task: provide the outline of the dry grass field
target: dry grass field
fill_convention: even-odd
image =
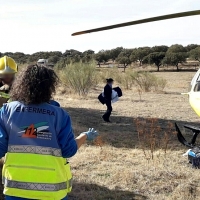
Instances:
[[[188,91],[190,82],[195,72],[181,72],[166,72],[152,73],[167,80],[167,85],[163,93],[156,93],[150,92],[139,95],[137,89],[123,90],[123,96],[118,103],[113,104],[112,123],[110,124],[104,123],[101,118],[106,108],[98,102],[97,97],[103,88],[103,85],[98,86],[96,89],[92,90],[86,98],[69,95],[64,92],[66,88],[60,88],[55,98],[70,115],[72,119],[74,131],[76,136],[80,133],[86,131],[90,126],[95,128],[100,132],[100,137],[94,142],[85,144],[70,161],[74,179],[72,192],[69,196],[69,200],[170,200],[200,200],[200,180],[199,169],[194,169],[188,164],[187,157],[182,156],[188,149],[179,143],[176,137],[174,126],[174,122],[178,122],[186,138],[190,137],[191,133],[183,129],[183,124],[192,124],[200,126],[200,120],[190,107],[187,96],[179,94]]]
[[[59,91],[55,97],[68,112],[72,119],[75,135],[87,130],[90,126],[97,129],[101,135],[95,143],[86,143],[70,161],[74,178],[73,191],[69,196],[71,200],[143,200],[148,199],[155,200],[196,200],[200,199],[200,179],[199,170],[190,168],[186,157],[181,156],[187,149],[179,143],[174,132],[174,122],[178,122],[180,126],[191,123],[198,125],[200,120],[190,107],[188,101],[188,97],[180,94],[182,92],[187,92],[189,87],[189,83],[195,72],[160,72],[155,74],[164,78],[167,80],[167,86],[163,93],[143,93],[140,100],[138,92],[134,89],[124,91],[123,96],[120,101],[113,105],[113,113],[111,119],[113,123],[109,124],[103,122],[101,117],[106,107],[99,103],[97,99],[98,94],[102,91],[103,86],[97,88],[90,93],[87,98],[82,98],[70,96]],[[154,129],[153,125],[159,128],[157,135],[161,141],[167,133],[169,139],[166,154],[164,150],[165,142],[155,147],[153,150],[154,160],[151,159],[151,151],[147,148],[143,146],[144,142],[138,136],[138,131],[146,126],[146,135]],[[142,124],[137,124],[138,117]],[[190,133],[184,132],[189,137]]]

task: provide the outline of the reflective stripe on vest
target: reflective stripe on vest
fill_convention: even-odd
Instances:
[[[0,92],[0,97],[8,99],[10,98],[10,95],[6,93],[2,92]]]
[[[65,182],[61,183],[53,184],[41,183],[37,183],[21,182],[17,181],[9,180],[4,177],[3,178],[3,183],[5,187],[20,189],[28,190],[41,191],[56,191],[63,190],[68,188],[68,189],[72,187],[72,179],[68,180],[68,183]]]
[[[69,163],[61,156],[61,150],[53,148],[27,145],[9,145],[8,152],[5,157],[5,163],[3,167],[3,172],[2,174],[4,186],[4,194],[10,196],[15,196],[22,197],[28,199],[56,200],[62,199],[71,191],[72,187],[72,176]]]
[[[62,153],[60,149],[53,148],[49,147],[33,146],[29,145],[9,145],[8,148],[8,152],[15,153],[29,153],[33,154],[50,155],[55,156],[62,157]]]

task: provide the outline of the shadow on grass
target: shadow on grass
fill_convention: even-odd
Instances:
[[[131,192],[127,191],[123,191],[117,188],[113,190],[111,190],[105,187],[94,184],[82,183],[76,183],[76,181],[73,185],[73,187],[72,191],[69,196],[69,200],[145,200],[149,199],[145,196]]]
[[[113,190],[109,190],[108,188],[94,184],[82,183],[78,183],[74,182],[72,192],[68,195],[68,199],[71,200],[145,200],[149,199],[145,196],[131,192],[127,191],[123,191],[117,188]],[[2,193],[2,187],[1,190],[0,200],[4,200],[4,197]]]
[[[179,71],[178,72],[176,68],[172,69],[174,68],[168,68],[170,69],[166,68],[160,68],[160,71],[159,72],[156,70],[158,69],[151,69],[147,71],[152,72],[157,72],[159,73],[160,72],[161,73],[165,72],[163,73],[168,72],[175,72],[179,73],[184,72],[198,72],[196,71],[200,68],[198,66],[196,70],[196,68],[183,68],[179,67]]]
[[[133,117],[117,116],[114,111],[111,119],[112,123],[105,123],[101,118],[103,112],[99,111],[99,110],[79,108],[74,108],[68,107],[70,108],[64,108],[70,115],[71,117],[75,135],[77,136],[82,132],[86,131],[90,128],[93,127],[98,130],[102,137],[103,143],[113,146],[117,148],[140,148],[139,144],[138,135],[135,122]],[[157,119],[160,129],[160,133],[161,137],[167,131],[169,131],[169,123],[173,124],[172,126],[170,138],[169,147],[175,149],[173,150],[186,149],[183,145],[178,142],[176,134],[173,134],[175,131],[174,123],[177,122],[184,134],[185,134],[186,138],[190,139],[192,135],[191,135],[190,131],[184,129],[182,125],[187,124],[198,126],[200,126],[198,123],[193,123],[185,121],[179,121],[163,119]],[[197,143],[200,143],[200,136],[197,141]]]

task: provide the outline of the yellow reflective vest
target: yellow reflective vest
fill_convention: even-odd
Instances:
[[[0,90],[0,107],[2,107],[5,102],[6,104],[9,100],[10,98],[10,95],[4,92],[1,92]]]
[[[10,89],[11,88],[7,85],[2,85],[2,83],[0,83],[1,87],[0,85],[0,107],[2,107],[4,103],[7,103],[10,97],[10,95],[8,93]]]
[[[54,150],[42,147],[28,146],[9,146],[9,152],[6,154],[3,169],[2,177],[4,186],[4,194],[11,196],[24,197],[32,199],[53,200],[60,200],[66,196],[66,194],[70,192],[72,188],[72,177],[69,163],[65,161],[67,160],[62,158],[60,150],[56,149]],[[36,154],[32,153],[36,152]]]
[[[7,140],[6,136],[0,139],[3,144],[5,144],[2,148],[6,147],[6,141],[8,141],[8,147],[5,148],[6,156],[5,154],[2,176],[4,187],[4,195],[19,197],[30,199],[53,200],[61,200],[72,190],[72,175],[70,170],[70,166],[65,157],[71,157],[77,152],[77,146],[71,126],[71,122],[67,113],[62,109],[46,103],[39,105],[34,105],[26,106],[18,102],[11,102],[3,106],[0,117],[0,124],[6,127],[1,131],[9,134]],[[59,133],[61,138],[57,138]]]

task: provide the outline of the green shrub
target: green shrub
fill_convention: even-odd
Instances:
[[[167,81],[166,80],[162,78],[156,77],[155,82],[153,88],[154,86],[154,91],[157,92],[162,92],[166,86],[167,85]]]
[[[165,79],[159,78],[155,76],[155,75],[148,72],[134,72],[136,73],[132,73],[131,76],[133,81],[137,88],[138,86],[142,91],[147,92],[152,91],[150,90],[157,91],[163,91],[167,83]]]
[[[55,70],[61,70],[66,68],[68,63],[67,62],[65,58],[61,58],[56,64],[54,67]]]
[[[118,74],[119,78],[118,76],[118,81],[123,88],[127,90],[132,88],[134,82],[133,81],[133,77],[132,79],[133,72],[130,70],[128,70],[124,73]]]
[[[106,78],[110,78],[110,77],[114,79],[115,83],[117,83],[124,89],[131,89],[131,88],[133,84],[132,78],[131,75],[133,73],[132,70],[126,70],[126,72],[121,72],[117,67],[113,67],[113,68],[102,71],[99,71],[100,81],[105,82]]]
[[[112,78],[117,82],[119,82],[115,79],[117,79],[116,77],[119,72],[117,67],[112,67],[114,68],[104,69],[96,69],[98,70],[98,74],[100,81],[104,83],[104,81],[105,83],[107,78]]]
[[[78,62],[80,63],[75,63],[67,65],[65,69],[60,70],[59,75],[61,80],[64,85],[74,93],[79,95],[80,96],[86,96],[90,90],[91,88],[95,87],[98,83],[96,68],[96,64],[92,62],[90,63],[84,64],[86,63]]]

